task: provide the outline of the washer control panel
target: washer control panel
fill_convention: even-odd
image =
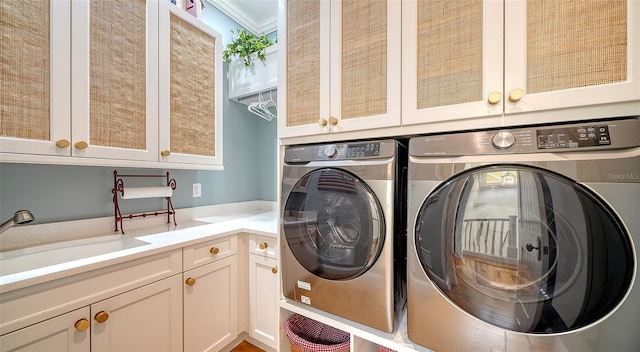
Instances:
[[[290,162],[301,163],[315,161],[339,161],[370,159],[384,159],[392,157],[396,155],[397,143],[395,140],[389,139],[388,140],[366,141],[335,143],[318,144],[291,146],[285,150],[285,162]]]

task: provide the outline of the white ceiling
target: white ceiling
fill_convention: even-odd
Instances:
[[[277,24],[278,0],[208,0],[206,1],[250,31],[257,35],[262,35],[270,33],[277,29]]]

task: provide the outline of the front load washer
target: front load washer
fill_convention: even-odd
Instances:
[[[458,133],[416,137],[409,141],[408,222],[408,279],[407,326],[409,339],[419,345],[438,351],[640,351],[640,288],[637,280],[638,260],[635,248],[640,242],[640,122],[637,117],[558,125],[547,125],[490,131]]]
[[[282,183],[281,244],[282,285],[284,296],[340,317],[386,332],[393,332],[395,319],[406,303],[406,185],[406,147],[395,140],[369,141],[292,146],[285,149]]]

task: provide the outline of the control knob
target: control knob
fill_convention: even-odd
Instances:
[[[510,132],[502,131],[494,135],[491,139],[491,143],[496,149],[503,150],[507,149],[513,146],[515,142],[515,138],[513,134]]]
[[[337,149],[335,145],[330,145],[326,147],[325,148],[324,153],[326,154],[324,155],[330,158],[334,157],[337,153]]]

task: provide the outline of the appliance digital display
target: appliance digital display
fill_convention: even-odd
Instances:
[[[371,157],[380,155],[380,142],[373,142],[371,143],[367,143],[349,144],[346,151],[346,157],[350,158],[359,157]]]
[[[573,148],[588,147],[609,146],[611,143],[608,126],[584,126],[564,128],[557,128],[536,130],[537,144],[538,149],[550,149]]]

